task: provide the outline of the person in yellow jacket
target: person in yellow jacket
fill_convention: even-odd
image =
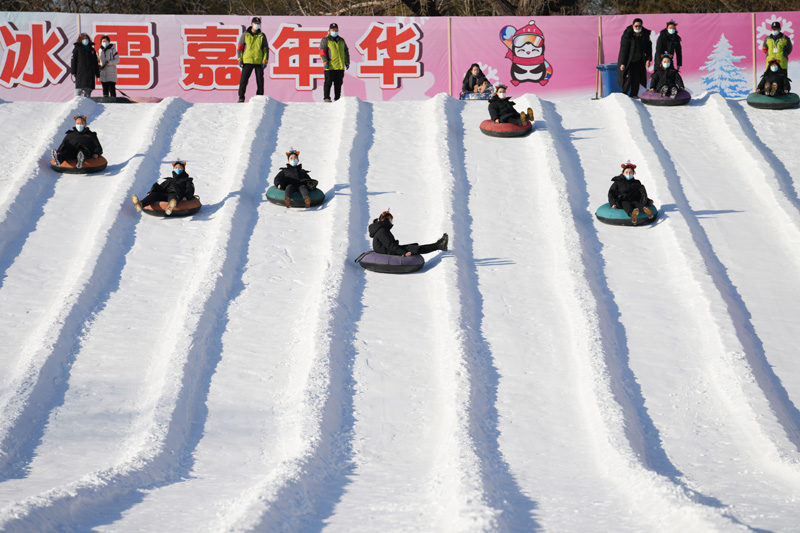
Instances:
[[[334,88],[334,100],[338,100],[341,95],[341,88],[344,76],[344,71],[349,68],[350,64],[349,51],[344,39],[338,35],[338,26],[335,22],[329,25],[329,32],[327,36],[320,41],[320,54],[324,67],[324,73],[325,77],[323,89],[324,101],[331,102],[330,93],[332,84]]]
[[[261,17],[252,17],[251,25],[241,36],[238,43],[237,56],[241,70],[241,74],[238,95],[238,102],[243,104],[246,89],[251,73],[255,71],[257,90],[256,95],[264,95],[264,74],[269,58],[269,50],[267,37],[261,32]]]
[[[767,54],[766,61],[768,65],[773,58],[778,61],[781,69],[785,71],[788,69],[788,56],[792,50],[792,43],[788,36],[781,32],[781,25],[779,21],[774,21],[771,26],[772,30],[771,35],[766,38],[762,50]]]

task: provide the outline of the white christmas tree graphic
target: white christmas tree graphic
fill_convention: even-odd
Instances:
[[[734,56],[729,42],[723,33],[705,63],[700,69],[709,73],[701,78],[702,84],[707,90],[718,91],[723,97],[736,97],[745,96],[750,93],[750,88],[744,73],[744,68],[737,67],[734,63],[741,61],[746,56]]]

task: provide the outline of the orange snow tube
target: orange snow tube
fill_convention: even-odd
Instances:
[[[193,198],[187,200],[183,200],[176,205],[171,214],[170,217],[181,217],[193,215],[199,211],[202,205],[198,196],[194,196]],[[165,212],[168,206],[168,202],[159,202],[144,207],[143,212],[152,216],[163,217],[167,216]]]

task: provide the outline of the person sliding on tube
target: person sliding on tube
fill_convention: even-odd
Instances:
[[[478,93],[491,92],[492,86],[486,78],[477,63],[473,63],[465,75],[462,84],[462,93]]]
[[[103,151],[98,139],[96,132],[91,131],[87,125],[87,117],[82,115],[72,117],[75,121],[75,127],[67,132],[65,137],[58,149],[54,149],[51,153],[53,161],[56,165],[60,165],[62,161],[77,159],[76,167],[81,169],[86,158],[99,158]]]
[[[432,244],[420,245],[416,243],[403,245],[400,245],[391,232],[393,216],[388,210],[381,213],[382,214],[369,225],[369,236],[373,238],[373,250],[378,253],[390,255],[403,256],[409,256],[413,254],[426,254],[439,250],[444,251],[448,251],[448,234],[444,233],[440,239]]]
[[[279,189],[285,191],[285,207],[291,208],[291,198],[292,194],[299,191],[303,198],[306,208],[310,208],[312,202],[308,192],[316,188],[317,182],[310,177],[307,171],[303,169],[299,161],[299,150],[291,149],[286,153],[288,160],[287,166],[281,169],[274,179],[274,185]]]
[[[165,211],[166,216],[171,215],[175,207],[179,202],[193,198],[195,193],[193,179],[185,171],[186,161],[176,161],[172,164],[173,168],[172,176],[167,178],[161,183],[154,183],[147,195],[140,201],[137,195],[133,194],[131,198],[134,205],[137,211],[141,212],[143,207],[160,202],[167,201],[168,205]]]
[[[638,224],[636,223],[641,210],[650,220],[655,216],[648,206],[652,203],[648,198],[646,190],[643,184],[634,177],[636,166],[629,161],[621,165],[623,170],[621,175],[616,176],[611,179],[613,183],[608,193],[609,205],[614,209],[624,209],[626,213],[630,216],[634,225]]]
[[[779,96],[790,92],[790,80],[787,75],[787,71],[780,68],[780,62],[776,59],[771,59],[766,70],[762,76],[756,91],[757,93],[764,94],[768,96]]]
[[[669,96],[671,99],[675,99],[679,91],[684,89],[684,83],[679,73],[673,66],[670,56],[664,55],[661,60],[660,68],[656,68],[651,78],[650,87],[649,92],[657,91],[663,97]]]
[[[517,112],[514,108],[515,103],[508,99],[506,93],[507,85],[498,85],[494,96],[489,99],[489,112],[491,119],[494,123],[511,123],[520,126],[524,126],[533,121],[533,111],[529,107],[527,113],[523,112]]]

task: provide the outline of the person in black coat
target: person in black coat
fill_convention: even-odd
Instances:
[[[635,165],[629,161],[621,166],[623,170],[621,174],[612,178],[612,185],[609,190],[608,195],[609,205],[614,209],[623,209],[631,218],[634,225],[637,223],[637,218],[642,210],[649,219],[655,217],[648,206],[652,203],[648,198],[646,190],[643,184],[635,178]]]
[[[618,59],[618,83],[624,93],[637,99],[640,85],[646,89],[647,83],[647,71],[652,60],[652,48],[650,38],[651,31],[644,28],[641,18],[636,18],[631,26],[627,27],[622,34]]]
[[[672,58],[673,65],[678,71],[682,66],[682,49],[681,38],[677,32],[677,23],[671,19],[667,24],[665,29],[661,30],[658,37],[656,45],[656,60],[658,61],[664,56],[668,56]]]
[[[172,176],[167,178],[161,183],[154,183],[147,195],[140,201],[137,195],[132,195],[131,199],[137,211],[141,212],[143,207],[156,203],[167,201],[168,205],[165,211],[166,216],[171,215],[175,207],[179,202],[193,198],[195,194],[195,189],[193,183],[193,179],[185,171],[186,161],[176,161],[172,164],[173,168]]]
[[[491,85],[488,81],[477,63],[473,63],[465,75],[462,84],[462,93],[481,93],[489,91],[491,89]]]
[[[315,189],[318,182],[312,179],[308,173],[299,162],[299,150],[291,149],[286,153],[288,160],[287,166],[282,168],[274,179],[274,185],[279,189],[285,191],[285,204],[288,209],[291,205],[291,197],[293,193],[299,191],[303,197],[306,209],[310,207],[310,201],[309,191]]]
[[[514,107],[514,102],[508,99],[506,95],[507,86],[503,85],[497,85],[495,95],[490,98],[488,107],[491,120],[496,123],[510,123],[522,126],[533,120],[533,113],[529,107],[527,113],[523,112],[517,112]]]
[[[381,213],[380,217],[373,220],[369,227],[369,235],[373,240],[373,250],[378,253],[390,255],[405,256],[409,256],[413,254],[426,254],[438,250],[447,251],[448,239],[447,232],[437,241],[431,244],[421,245],[417,243],[401,245],[391,232],[393,225],[393,216],[388,210]]]
[[[71,61],[71,72],[75,80],[75,96],[82,96],[89,97],[96,84],[96,79],[100,74],[98,58],[94,46],[86,33],[80,33],[78,40],[74,45]]]
[[[87,117],[82,115],[72,117],[75,121],[75,125],[71,130],[67,131],[64,139],[57,149],[52,150],[51,154],[55,164],[60,165],[62,161],[73,160],[77,160],[77,168],[82,168],[84,160],[88,158],[98,158],[103,154],[103,150],[96,133],[88,128],[86,121]]]
[[[674,99],[679,91],[684,89],[684,83],[679,73],[672,65],[670,56],[663,56],[661,60],[660,66],[656,68],[651,78],[650,87],[649,91],[654,91],[659,92],[663,97],[669,94],[670,98]]]
[[[787,75],[786,70],[780,69],[780,60],[774,59],[769,62],[766,72],[762,76],[756,90],[757,93],[764,94],[768,96],[777,96],[789,93],[791,89],[790,80]]]

